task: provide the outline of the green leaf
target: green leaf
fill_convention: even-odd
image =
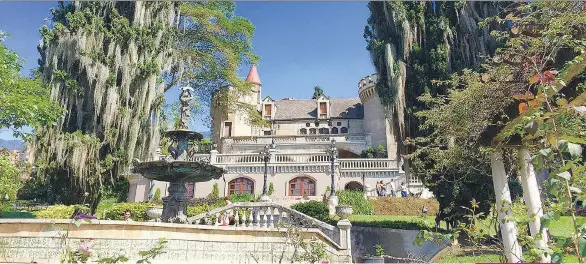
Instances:
[[[572,143],[567,143],[568,152],[574,157],[581,157],[582,153],[582,149],[581,145]]]
[[[578,194],[582,192],[579,188],[571,186],[569,188],[571,192],[577,193]]]
[[[92,223],[91,219],[86,218],[82,219],[87,223],[91,224]]]
[[[75,223],[76,227],[80,227],[81,223],[82,225],[82,220],[80,219],[74,219],[74,225]]]
[[[551,148],[546,148],[548,149],[542,149],[538,152],[542,155],[547,157],[554,152],[552,150]]]
[[[561,137],[569,142],[574,143],[586,145],[586,139],[579,138],[575,137],[567,136],[561,136]]]
[[[555,175],[557,176],[567,180],[570,180],[571,176],[571,174],[567,171],[562,172]]]
[[[582,257],[586,256],[586,239],[585,239],[581,237],[578,240],[578,252]]]
[[[551,263],[562,263],[563,261],[563,254],[558,252],[554,252],[551,256]]]

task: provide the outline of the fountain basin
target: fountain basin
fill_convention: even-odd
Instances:
[[[140,174],[147,179],[168,182],[191,182],[191,183],[208,181],[214,179],[219,179],[225,171],[224,169],[211,165],[193,161],[179,161],[175,160],[171,161],[161,160],[155,161],[141,162],[134,165],[133,171]]]
[[[163,135],[168,137],[174,140],[184,140],[182,139],[189,141],[195,140],[200,141],[203,139],[203,135],[200,133],[193,131],[185,129],[178,129],[174,130],[170,130],[163,133]]]

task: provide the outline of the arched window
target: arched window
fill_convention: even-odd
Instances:
[[[338,128],[337,127],[333,127],[331,130],[331,134],[338,134]]]
[[[348,132],[348,128],[346,127],[342,127],[341,130],[341,134],[347,134]]]
[[[329,134],[329,129],[327,128],[320,128],[319,130],[319,134]]]
[[[355,190],[362,191],[363,189],[363,187],[361,183],[354,181],[350,182],[345,185],[345,190]]]
[[[290,187],[289,195],[292,196],[315,196],[316,194],[315,185],[315,181],[310,178],[306,177],[298,177],[289,181],[289,189]]]
[[[309,130],[309,134],[311,134],[315,135],[316,133],[316,128],[310,128]]]
[[[233,180],[229,182],[229,195],[236,194],[245,193],[254,194],[254,182],[247,178],[241,177]]]
[[[300,131],[301,136],[302,135],[306,135],[307,133],[307,129],[305,128],[301,128]]]

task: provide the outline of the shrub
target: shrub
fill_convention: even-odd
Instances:
[[[246,193],[242,193],[238,194],[234,194],[230,195],[229,200],[232,202],[248,202],[255,201],[256,199],[252,194]]]
[[[70,219],[73,217],[73,213],[77,210],[81,213],[87,214],[91,211],[88,207],[79,205],[55,205],[47,207],[47,208],[36,213],[36,218],[51,219]]]
[[[226,205],[226,203],[223,199],[217,198],[207,197],[209,198],[197,198],[192,200],[192,204],[187,207],[187,211],[186,213],[188,217],[195,216],[213,209],[221,207]]]
[[[274,186],[272,182],[269,184],[269,185],[267,193],[268,196],[269,194],[269,196],[273,194],[274,190]]]
[[[362,191],[350,190],[341,190],[336,192],[339,200],[339,204],[342,205],[351,206],[353,209],[353,214],[360,215],[372,215],[374,211],[372,204],[370,204],[368,200],[364,197],[364,193]]]
[[[219,187],[217,183],[216,182],[213,186],[212,193],[211,191],[210,197],[217,198],[219,197]]]
[[[307,201],[309,202],[298,203],[291,206],[291,208],[321,221],[327,221],[329,217],[329,211],[328,207],[325,203],[317,201]]]
[[[427,199],[408,197],[405,198],[401,197],[381,197],[377,199],[372,199],[368,201],[373,205],[374,209],[374,214],[379,215],[393,215],[416,216],[421,215],[423,207],[427,205],[428,211],[427,215],[435,215],[439,209],[439,205],[438,201],[431,199]]]
[[[161,199],[160,195],[161,197],[161,192],[160,188],[157,188],[155,192],[153,200],[155,201],[159,201]]]
[[[113,205],[109,210],[104,212],[105,218],[112,220],[124,220],[124,212],[128,209],[131,213],[131,219],[135,221],[146,221],[150,219],[147,215],[146,212],[147,207],[158,206],[157,204],[153,203],[118,203]]]

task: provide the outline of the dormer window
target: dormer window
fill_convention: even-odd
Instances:
[[[327,118],[328,115],[327,102],[320,102],[319,106],[320,112],[320,118]]]
[[[268,120],[270,120],[274,118],[274,101],[272,98],[268,97],[266,97],[263,101],[262,113],[263,119]]]
[[[272,119],[272,104],[265,104],[264,107],[264,111],[263,115],[264,119],[268,120]]]
[[[328,97],[327,97],[323,95],[317,99],[317,117],[320,119],[326,119],[330,117],[329,108],[330,108],[329,101]]]

